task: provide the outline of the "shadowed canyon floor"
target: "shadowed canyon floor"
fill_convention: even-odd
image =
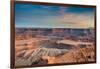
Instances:
[[[72,63],[76,62],[74,63],[83,62],[90,62],[95,61],[95,52],[94,54],[95,48],[92,43],[89,42],[85,43],[87,45],[85,46],[86,45],[76,46],[72,44],[72,46],[70,42],[71,41],[72,43],[72,40],[68,40],[70,41],[69,42],[66,42],[66,40],[61,40],[54,42],[56,41],[49,40],[45,40],[43,39],[42,41],[42,38],[34,38],[32,39],[26,40],[26,41],[24,40],[16,41],[15,52],[16,50],[15,59],[15,65],[18,66],[28,66],[38,64],[43,64],[41,65],[48,64],[64,63]],[[81,43],[83,42],[79,42],[77,43]],[[84,42],[82,43],[84,44]],[[74,40],[73,42],[74,43]]]
[[[15,66],[23,66],[40,65],[54,64],[69,63],[75,63],[90,62],[94,62],[95,60],[95,38],[94,29],[91,28],[87,29],[83,29],[67,28],[16,28],[15,33]]]

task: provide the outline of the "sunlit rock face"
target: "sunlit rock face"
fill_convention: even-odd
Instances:
[[[25,63],[26,66],[29,61],[30,66],[32,64],[39,64],[44,62],[46,64],[51,63],[52,60],[50,59],[53,57],[55,57],[63,55],[68,52],[69,49],[72,49],[71,45],[68,46],[64,44],[50,43],[43,43],[45,44],[40,44],[42,45],[38,46],[38,48],[29,50],[24,50],[18,53],[17,54],[17,59],[19,60],[16,61],[16,65],[20,65],[18,64],[23,65],[19,63],[21,63],[21,61]],[[45,58],[43,57],[46,56]],[[23,60],[20,60],[21,59]]]
[[[16,33],[15,37],[16,35],[15,48],[15,65],[18,66],[25,66],[47,64],[64,63],[71,63],[76,62],[74,63],[81,62],[88,62],[95,61],[95,51],[94,53],[95,49],[94,38],[91,36],[93,36],[92,34],[88,35],[89,34],[89,30],[79,29],[19,29],[19,31],[18,29]],[[93,30],[92,31],[93,33]]]
[[[35,49],[25,50],[22,51],[17,54],[16,63],[15,61],[16,66],[21,66],[21,65],[23,66],[39,64],[41,65],[42,64],[48,64],[63,63],[71,63],[76,62],[74,63],[79,62],[86,62],[91,61],[89,62],[95,61],[94,57],[95,55],[94,50],[95,50],[94,46],[86,46],[81,48],[81,47],[77,49],[74,48],[76,47],[74,47],[70,45],[69,44],[70,48],[66,46],[69,46],[64,44],[50,43],[52,44],[48,43],[47,44],[45,43],[41,45],[39,47]],[[59,46],[64,46],[62,47]],[[55,46],[52,46],[53,45]]]

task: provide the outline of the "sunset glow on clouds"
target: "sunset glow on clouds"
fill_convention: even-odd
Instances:
[[[62,6],[48,6],[40,5],[24,4],[16,4],[15,7],[15,26],[18,27],[29,27],[38,28],[36,27],[45,28],[92,28],[90,27],[94,28],[94,13],[95,9],[91,7],[92,8],[87,7],[86,9],[86,7],[72,6],[60,7]]]

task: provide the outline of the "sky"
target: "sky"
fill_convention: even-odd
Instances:
[[[74,6],[55,6],[51,5],[53,6],[42,5],[26,4],[15,4],[15,27],[28,28],[94,28],[94,14],[95,8],[91,7]]]

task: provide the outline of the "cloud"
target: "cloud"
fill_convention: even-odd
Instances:
[[[94,27],[94,15],[93,13],[95,12],[91,11],[87,10],[89,9],[83,9],[82,7],[81,11],[79,7],[78,9],[80,10],[77,10],[77,8],[68,7],[66,6],[67,7],[62,6],[64,7],[56,6],[43,6],[31,5],[27,5],[27,4],[22,6],[20,5],[15,5],[17,6],[16,8],[15,17],[16,25],[18,26],[22,25],[21,26],[25,27],[29,26],[38,27],[45,27],[49,28],[47,27],[54,28],[52,27],[63,28],[87,28]]]
[[[31,23],[35,26],[35,25],[39,27],[49,28],[47,27],[52,28],[87,28],[94,27],[94,16],[89,14],[84,13],[82,14],[69,13],[65,13],[67,14],[56,16],[46,16],[40,19],[34,20],[32,21],[35,23]]]
[[[87,13],[79,14],[70,13],[66,14],[58,18],[59,22],[62,23],[67,23],[65,24],[71,27],[79,28],[83,28],[94,27],[94,18],[93,14],[89,15],[91,14],[85,14]]]
[[[62,6],[64,7],[59,7],[60,9],[59,13],[63,15],[64,13],[65,15],[65,11],[69,8],[67,7]]]

